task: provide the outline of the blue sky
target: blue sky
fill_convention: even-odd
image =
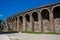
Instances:
[[[56,3],[60,2],[60,0],[0,0],[0,19],[3,20],[10,16],[22,11],[24,11],[34,8],[44,5],[49,4]]]

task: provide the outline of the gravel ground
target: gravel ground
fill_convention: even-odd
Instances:
[[[2,34],[7,36],[11,39],[9,40],[60,40],[60,35],[50,34],[33,34],[21,33],[15,33],[11,34]]]

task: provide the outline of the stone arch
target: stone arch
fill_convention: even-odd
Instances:
[[[25,16],[27,22],[30,22],[30,16],[31,15],[27,14]]]
[[[46,19],[49,20],[49,11],[46,9],[42,10],[41,13],[42,19]]]
[[[33,12],[32,15],[34,21],[38,21],[38,13],[37,12]]]
[[[53,5],[51,12],[52,10],[54,21],[54,31],[56,32],[60,32],[60,5],[55,5],[54,7]]]
[[[41,9],[41,13],[42,21],[42,33],[43,31],[46,32],[50,32],[50,23],[49,19],[50,21],[49,14],[50,12],[48,8],[44,8],[46,9]]]
[[[29,30],[30,26],[30,14],[25,14],[25,31],[30,31],[30,28]]]
[[[57,7],[53,8],[53,10],[54,20],[56,18],[60,18],[60,6],[55,6]]]
[[[36,11],[35,10],[32,14],[32,31],[37,32],[39,31],[38,22],[38,12]]]

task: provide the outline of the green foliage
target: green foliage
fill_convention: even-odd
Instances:
[[[2,24],[1,25],[2,21],[3,20],[0,20],[0,27]]]
[[[1,23],[3,21],[1,20],[0,20]]]
[[[18,31],[14,30],[16,31],[12,30],[7,31],[9,32],[18,33]]]

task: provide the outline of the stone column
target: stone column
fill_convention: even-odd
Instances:
[[[15,19],[16,25],[16,31],[17,29],[17,19]]]
[[[19,17],[17,17],[17,31],[20,31],[19,26]]]
[[[32,26],[32,15],[30,15],[30,32],[32,32],[33,31]]]
[[[24,15],[23,18],[23,24],[22,31],[25,31],[25,20],[26,22]]]
[[[50,15],[50,22],[51,32],[54,32],[54,28],[55,30],[54,25],[53,13],[51,11],[49,15]]]
[[[6,20],[5,19],[6,27],[7,32],[8,30],[8,25]]]
[[[13,28],[13,22],[12,20],[11,24],[12,30]]]
[[[10,24],[9,20],[7,20],[8,30],[10,29]]]
[[[42,32],[41,28],[42,26],[41,17],[41,13],[39,11],[38,16],[38,22],[39,32]]]
[[[14,27],[14,18],[12,22],[13,22],[12,26],[13,25],[12,27],[14,28],[12,30],[16,29]]]
[[[17,28],[16,23],[16,18],[14,21],[14,28],[16,32],[16,26]]]

